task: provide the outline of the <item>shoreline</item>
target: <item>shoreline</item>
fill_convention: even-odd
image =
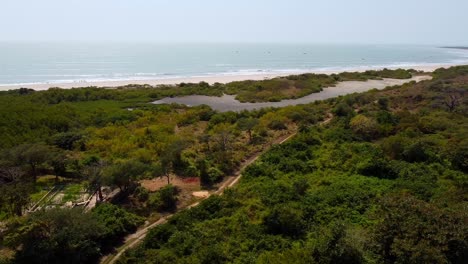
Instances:
[[[448,64],[431,64],[429,63],[425,65],[391,66],[386,67],[382,66],[356,67],[337,69],[309,70],[284,72],[250,74],[214,75],[187,77],[180,77],[160,79],[125,80],[88,81],[79,81],[64,83],[48,83],[24,84],[0,85],[0,91],[4,91],[22,88],[30,88],[38,91],[42,90],[46,90],[50,88],[58,88],[67,89],[88,87],[93,86],[105,88],[113,88],[128,85],[149,85],[153,86],[164,85],[174,85],[182,83],[196,83],[204,81],[210,84],[219,83],[227,83],[236,81],[255,80],[253,81],[263,80],[292,75],[308,73],[325,74],[334,74],[347,71],[350,72],[361,72],[369,70],[381,70],[385,68],[390,69],[412,69],[427,72],[432,72],[439,68],[446,68],[454,66],[463,65],[458,63]]]

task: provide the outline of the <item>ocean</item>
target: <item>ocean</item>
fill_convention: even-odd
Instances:
[[[48,83],[46,84],[84,82],[165,79],[227,75],[246,75],[272,73],[292,73],[302,71],[339,70],[353,70],[365,67],[401,67],[446,64],[468,64],[468,50],[449,49],[432,46],[404,45],[379,45],[295,44],[128,44],[110,43],[106,44],[60,43],[0,43],[0,86]]]

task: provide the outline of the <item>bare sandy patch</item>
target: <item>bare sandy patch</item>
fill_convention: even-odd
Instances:
[[[170,184],[179,188],[182,190],[185,190],[196,191],[200,190],[200,180],[198,177],[184,178],[179,177],[175,176],[171,176],[170,179]],[[153,192],[157,191],[162,188],[168,185],[167,178],[165,177],[159,177],[161,178],[156,178],[148,180],[144,180],[140,181],[141,186],[147,189],[148,191]]]
[[[196,191],[198,192],[194,192],[191,194],[195,197],[200,198],[205,198],[209,196],[209,192],[207,191]]]

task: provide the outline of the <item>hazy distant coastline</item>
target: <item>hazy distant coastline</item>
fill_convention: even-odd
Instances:
[[[63,83],[45,83],[9,85],[0,85],[0,90],[6,90],[24,88],[29,88],[37,90],[46,90],[52,87],[57,87],[67,89],[93,86],[110,88],[134,84],[139,85],[145,85],[145,84],[154,86],[161,85],[175,85],[181,83],[197,83],[203,81],[211,84],[216,83],[227,83],[235,81],[254,80],[261,80],[268,79],[296,74],[309,73],[315,73],[332,74],[346,71],[353,72],[357,72],[369,70],[379,70],[384,68],[393,69],[401,68],[406,69],[412,69],[427,72],[431,72],[439,68],[447,68],[458,64],[427,64],[425,65],[410,65],[402,67],[396,66],[382,67],[384,66],[374,67],[356,67],[328,70],[295,71],[268,73],[249,74],[227,75],[211,75],[205,76],[183,77],[159,79],[135,80],[121,80],[115,81],[111,80],[105,81],[82,81]]]
[[[440,48],[452,49],[455,49],[468,50],[468,46],[444,46]]]

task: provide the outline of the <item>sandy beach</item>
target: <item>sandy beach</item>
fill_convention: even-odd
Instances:
[[[152,86],[163,85],[173,85],[181,83],[197,83],[203,81],[212,84],[217,82],[220,83],[227,83],[235,81],[252,80],[261,80],[268,79],[296,74],[309,73],[319,73],[328,74],[339,73],[345,71],[349,71],[356,72],[370,70],[379,70],[385,68],[383,67],[358,67],[360,68],[337,69],[323,70],[290,72],[280,73],[265,73],[241,75],[218,75],[202,76],[178,78],[155,79],[135,80],[127,80],[89,81],[81,81],[65,83],[44,83],[32,84],[10,85],[0,85],[0,90],[6,90],[24,88],[30,88],[36,90],[46,90],[52,87],[57,87],[65,89],[94,86],[101,87],[106,87],[110,88],[132,84],[143,85],[147,84]],[[446,68],[457,65],[455,64],[428,64],[426,65],[420,65],[400,67],[385,67],[389,69],[395,69],[399,68],[408,69],[413,69],[427,72],[431,72],[439,68]]]

